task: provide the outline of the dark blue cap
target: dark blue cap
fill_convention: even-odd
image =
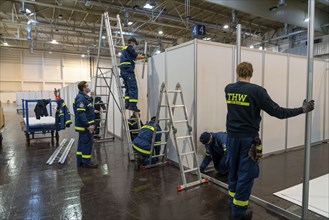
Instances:
[[[137,38],[132,37],[128,39],[128,42],[134,42],[137,46],[138,44],[138,43],[136,39]]]
[[[208,132],[203,132],[200,137],[200,142],[205,145],[208,144],[211,138],[211,134]]]

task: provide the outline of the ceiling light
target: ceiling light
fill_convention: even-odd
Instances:
[[[3,43],[4,46],[8,46],[9,44],[6,42]]]
[[[121,52],[120,53],[119,51],[118,56],[121,56]]]
[[[50,54],[52,54],[52,51],[47,52]]]
[[[161,30],[157,32],[161,35],[163,34],[163,31]]]
[[[228,29],[229,27],[230,26],[226,24],[222,27],[225,29]]]
[[[103,36],[102,35],[102,39],[105,39],[107,37]]]
[[[128,26],[132,25],[133,23],[131,20],[129,23],[128,21]]]
[[[204,37],[203,40],[208,41],[210,41],[212,39],[208,37]]]
[[[82,54],[81,57],[84,58],[85,56],[85,54]]]
[[[161,52],[162,51],[158,50],[154,53],[158,54],[161,53]]]
[[[259,47],[259,50],[263,50],[263,47]]]
[[[57,39],[53,39],[50,43],[53,44],[57,44],[59,43],[55,40]]]
[[[305,18],[304,17],[303,22],[308,22],[310,19],[309,18]]]
[[[154,8],[154,4],[146,3],[143,7],[143,8],[148,9],[153,9]]]
[[[254,46],[252,45],[250,45],[250,48],[254,48]]]

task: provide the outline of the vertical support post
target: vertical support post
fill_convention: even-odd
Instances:
[[[311,136],[312,112],[306,113],[305,134],[305,142],[304,165],[304,172],[303,185],[302,208],[302,219],[308,219],[309,192],[310,167],[310,158]],[[313,81],[313,56],[314,52],[313,48],[314,44],[314,20],[315,4],[315,0],[308,0],[308,16],[309,20],[308,29],[308,34],[307,57],[308,61],[307,68],[307,101],[310,101],[312,99]]]
[[[241,24],[237,24],[236,29],[236,68],[237,66],[241,61]],[[234,76],[234,83],[236,80],[236,74],[234,74],[235,78]]]

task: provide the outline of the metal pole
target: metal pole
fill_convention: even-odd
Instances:
[[[304,174],[303,187],[302,208],[302,219],[308,219],[309,192],[310,167],[310,158],[311,136],[312,112],[306,113],[305,134],[305,142],[304,165]],[[313,51],[314,41],[314,20],[315,4],[315,0],[308,0],[308,16],[309,20],[308,29],[308,40],[307,57],[308,61],[307,68],[307,101],[310,101],[312,99],[313,81],[313,57],[314,49]]]
[[[241,59],[241,24],[237,24],[236,37],[236,67],[237,67],[239,63],[240,65]],[[234,81],[236,81],[236,74],[234,74],[235,78],[234,76]]]

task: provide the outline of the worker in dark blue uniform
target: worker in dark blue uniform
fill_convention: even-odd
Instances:
[[[227,144],[229,163],[229,195],[231,199],[231,215],[232,219],[252,219],[252,212],[248,207],[249,199],[254,181],[259,175],[259,168],[258,161],[262,155],[262,150],[261,141],[259,138],[259,129],[261,120],[260,111],[263,110],[270,115],[282,119],[288,118],[312,111],[314,108],[314,100],[308,101],[304,100],[302,107],[296,108],[283,108],[273,101],[265,89],[255,84],[250,83],[253,72],[252,64],[245,62],[241,62],[237,67],[238,82],[227,85],[225,89],[225,95],[228,109],[226,126],[228,135]]]
[[[82,166],[86,168],[97,168],[99,165],[91,160],[92,153],[93,139],[93,135],[95,128],[95,121],[94,110],[91,97],[87,95],[90,91],[88,87],[88,83],[85,81],[81,81],[78,85],[79,92],[77,95],[73,104],[73,107],[75,115],[75,130],[79,133],[79,137],[77,151],[77,165]]]
[[[129,38],[128,41],[128,45],[123,47],[121,53],[120,69],[124,84],[125,88],[125,109],[127,109],[131,110],[135,112],[139,112],[140,111],[137,107],[138,97],[138,90],[136,78],[134,70],[135,70],[135,60],[138,59],[144,59],[144,55],[140,54],[137,54],[134,48],[138,43],[136,39],[134,38]]]
[[[149,157],[151,153],[151,149],[153,134],[155,132],[161,131],[161,128],[158,124],[156,128],[155,129],[154,125],[156,121],[156,117],[152,117],[150,121],[145,125],[143,126],[137,136],[134,140],[132,146],[134,150],[138,155],[137,162],[139,165],[137,166],[141,165],[145,166],[145,165],[149,164]],[[158,133],[155,137],[155,145],[161,143],[161,138],[162,134]],[[159,155],[161,147],[160,145],[154,147],[154,153],[155,155]],[[153,164],[157,162],[157,158],[155,158],[152,162]]]
[[[140,119],[140,114],[136,112],[133,112],[133,113],[128,121],[129,131],[130,129],[131,140],[133,141],[137,136],[139,132],[139,130],[138,129],[143,127],[143,123]],[[139,117],[140,125],[141,126],[138,126],[138,119]]]
[[[227,176],[229,171],[227,165],[226,166],[227,158],[227,153],[226,146],[227,134],[224,132],[219,132],[215,133],[211,132],[203,132],[200,137],[200,142],[205,145],[206,151],[205,156],[200,166],[200,171],[203,173],[211,161],[213,161],[214,166],[219,175],[223,176]]]

